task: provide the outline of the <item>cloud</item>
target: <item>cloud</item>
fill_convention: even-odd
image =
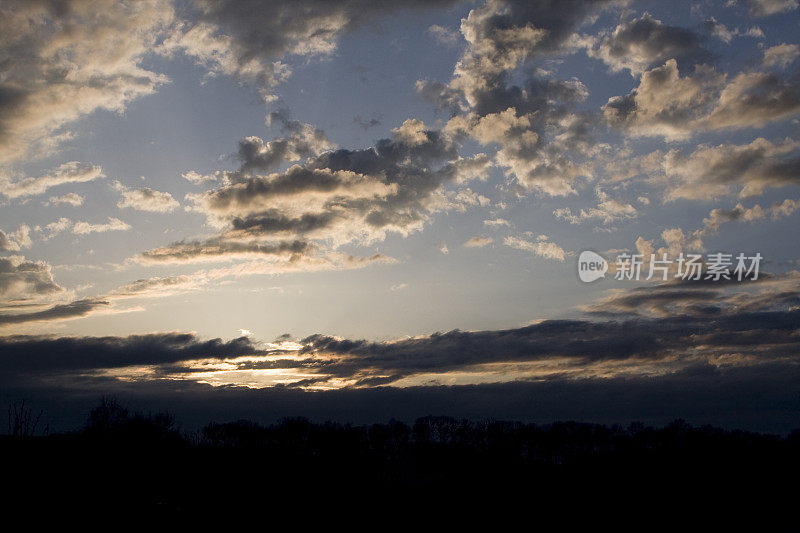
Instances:
[[[762,127],[768,123],[796,115],[800,110],[800,91],[796,83],[769,72],[741,72],[730,80],[709,65],[697,65],[692,73],[681,77],[676,60],[670,59],[664,65],[644,72],[637,88],[624,96],[612,97],[603,108],[606,121],[633,136],[661,136],[670,140],[685,139],[697,132]]]
[[[205,175],[192,171],[181,174],[183,178],[195,184],[202,184],[206,182],[220,182],[225,185],[241,183],[252,177],[277,168],[288,162],[300,162],[305,159],[318,156],[335,148],[335,145],[328,140],[323,132],[314,126],[290,119],[288,110],[281,109],[268,114],[268,123],[279,124],[284,137],[265,142],[260,137],[251,136],[240,140],[236,157],[240,164],[236,171],[219,171],[209,175]]]
[[[211,75],[223,74],[259,85],[266,100],[272,100],[271,89],[291,75],[291,68],[284,62],[292,58],[310,58],[327,57],[334,53],[340,36],[358,27],[364,22],[399,9],[430,9],[454,4],[455,0],[436,0],[432,1],[412,0],[378,4],[365,0],[349,0],[338,2],[316,1],[300,3],[250,0],[238,1],[218,1],[196,0],[196,20],[182,22],[177,32],[164,42],[163,48],[165,52],[181,51],[206,67]]]
[[[294,386],[323,386],[368,388],[380,385],[412,386],[421,379],[446,379],[457,376],[488,382],[533,379],[543,382],[584,379],[678,375],[700,365],[720,372],[733,368],[749,367],[755,373],[760,366],[796,359],[798,344],[793,332],[798,326],[798,312],[785,310],[675,316],[671,314],[608,321],[578,320],[545,320],[529,326],[500,330],[446,332],[382,342],[341,338],[316,334],[289,345],[258,346],[247,337],[225,342],[218,339],[204,341],[191,334],[169,333],[127,337],[1,337],[3,374],[20,381],[60,378],[66,383],[78,376],[126,376],[136,369],[139,383],[165,378],[189,380],[211,379],[223,383],[244,372],[252,379],[264,370],[273,375],[294,375]],[[674,300],[687,296],[679,289],[670,289]],[[694,293],[697,299],[714,294],[697,288]],[[654,293],[651,302],[657,300],[661,293]]]
[[[132,228],[130,225],[119,219],[113,217],[109,217],[107,222],[103,224],[94,224],[83,221],[76,222],[72,228],[72,232],[78,235],[84,235],[94,233],[99,233],[111,231],[126,231]]]
[[[511,223],[506,220],[501,218],[492,219],[484,220],[484,225],[494,228],[500,227],[502,226],[511,227]]]
[[[183,241],[146,251],[141,254],[141,261],[147,263],[183,263],[205,261],[227,261],[239,259],[246,259],[259,256],[274,256],[278,258],[282,257],[287,260],[297,260],[303,256],[312,254],[315,250],[315,246],[308,242],[299,240],[264,244],[252,242],[227,241],[223,239],[210,239],[205,241]]]
[[[459,40],[459,34],[455,31],[436,24],[429,26],[428,33],[440,44],[451,46],[456,45]]]
[[[620,23],[616,28],[595,47],[587,50],[590,56],[600,58],[614,71],[629,70],[632,76],[640,74],[650,67],[669,59],[676,59],[679,65],[691,66],[709,59],[709,53],[704,49],[702,37],[693,31],[685,28],[666,25],[646,12],[640,18]]]
[[[76,193],[69,193],[59,196],[51,196],[45,205],[54,206],[58,206],[64,204],[69,205],[75,207],[81,206],[86,198]]]
[[[664,161],[664,170],[671,184],[666,193],[666,200],[672,200],[681,198],[694,199],[707,199],[730,194],[737,189],[739,198],[760,195],[766,187],[783,187],[800,183],[800,142],[788,138],[781,143],[774,143],[762,138],[758,138],[748,144],[743,145],[723,144],[716,146],[701,145],[688,155],[676,150],[669,151]]]
[[[753,72],[755,73],[739,73],[721,92],[715,107],[709,115],[700,120],[701,128],[708,129],[762,127],[771,122],[797,115],[800,110],[800,87],[792,80],[783,79],[772,73]]]
[[[519,76],[524,81],[519,85],[512,83],[513,76],[523,65],[560,54],[574,47],[568,41],[573,32],[600,9],[615,5],[610,2],[557,2],[491,1],[473,10],[462,20],[461,32],[468,44],[448,83],[421,80],[416,83],[418,92],[454,116],[445,129],[466,136],[471,136],[483,144],[499,144],[495,159],[518,184],[520,189],[559,196],[575,193],[573,182],[591,173],[581,162],[594,145],[593,130],[594,116],[590,113],[577,113],[570,110],[587,99],[588,91],[578,78],[559,80],[543,69],[531,69]]]
[[[0,68],[0,163],[12,162],[22,157],[46,154],[74,135],[65,127],[97,110],[123,112],[130,102],[154,93],[169,80],[166,76],[145,67],[145,61],[155,55],[186,54],[207,68],[210,75],[224,74],[245,82],[254,82],[261,88],[265,99],[271,99],[270,89],[290,75],[291,69],[284,60],[329,56],[335,50],[337,38],[364,22],[399,9],[429,9],[455,4],[454,0],[423,1],[419,0],[376,4],[365,0],[292,3],[276,1],[196,1],[183,6],[177,17],[172,0],[144,0],[140,2],[73,0],[66,9],[61,1],[51,0],[32,2],[17,0],[2,3],[0,56],[10,58]]]
[[[428,129],[421,120],[410,119],[391,131],[391,137],[379,140],[374,147],[358,150],[313,150],[302,164],[294,164],[283,172],[263,173],[269,165],[258,163],[248,150],[239,150],[243,166],[227,175],[221,187],[187,197],[193,210],[205,214],[209,223],[221,231],[218,235],[191,244],[192,260],[202,260],[202,254],[215,261],[247,253],[271,250],[282,242],[313,242],[315,246],[291,252],[297,254],[321,251],[323,255],[347,243],[366,244],[384,239],[391,232],[407,235],[420,230],[433,213],[485,205],[490,200],[462,186],[467,181],[484,178],[490,161],[483,153],[466,159],[458,155],[459,144],[445,132]],[[181,251],[173,257],[185,256],[186,243],[175,243],[172,247]]]
[[[696,238],[701,239],[714,234],[718,231],[722,224],[726,223],[742,221],[747,222],[752,222],[769,218],[775,220],[785,216],[789,216],[800,208],[800,201],[789,199],[785,199],[784,201],[775,203],[763,209],[758,203],[750,208],[746,208],[739,202],[733,209],[716,208],[712,209],[708,217],[703,219],[703,228],[694,233]]]
[[[32,241],[30,237],[30,227],[22,223],[17,230],[9,234],[7,234],[0,229],[0,252],[18,252],[24,248],[30,248],[32,245]]]
[[[582,306],[583,311],[600,315],[621,315],[651,317],[701,318],[706,317],[735,316],[740,314],[768,312],[792,312],[800,303],[800,273],[795,271],[782,275],[760,275],[757,281],[747,280],[740,282],[689,281],[673,280],[653,286],[611,290],[608,295],[591,304]],[[780,335],[776,334],[772,340],[780,339]],[[768,343],[770,339],[764,338],[763,342]]]
[[[564,262],[566,254],[564,250],[554,242],[548,240],[548,236],[540,235],[535,243],[515,236],[509,236],[505,237],[503,242],[507,246],[517,249],[534,253],[537,256]]]
[[[497,330],[440,332],[386,341],[351,339],[316,333],[295,342],[258,343],[250,338],[202,340],[193,334],[163,333],[125,337],[62,337],[24,336],[0,337],[0,372],[4,385],[39,387],[48,384],[70,389],[132,382],[142,392],[168,378],[173,388],[194,382],[270,387],[283,392],[289,387],[348,390],[405,387],[418,394],[422,384],[467,384],[483,388],[492,383],[552,384],[560,390],[571,385],[592,386],[624,379],[621,389],[629,392],[639,384],[651,391],[655,385],[673,377],[680,391],[696,376],[714,376],[705,386],[729,386],[726,376],[736,375],[758,379],[794,368],[800,349],[795,331],[800,327],[800,273],[765,275],[754,283],[676,282],[612,291],[587,308],[589,318],[538,321],[528,326]],[[61,317],[70,315],[67,308],[50,311]],[[450,399],[462,388],[447,387]]]
[[[356,115],[353,120],[353,123],[357,125],[366,131],[371,128],[380,125],[381,123],[377,118],[373,118],[366,120],[360,116],[362,115]]]
[[[800,47],[796,44],[788,44],[785,43],[770,47],[764,50],[764,58],[763,62],[764,66],[776,66],[784,68],[788,66],[795,61],[800,54]]]
[[[41,194],[53,187],[71,183],[83,183],[106,177],[99,166],[73,161],[61,165],[51,173],[37,178],[28,177],[14,180],[7,176],[0,175],[0,193],[9,198],[17,198]]]
[[[158,191],[148,188],[133,189],[126,187],[118,181],[114,183],[114,188],[120,192],[122,196],[117,205],[120,209],[127,208],[150,212],[167,213],[172,212],[181,205],[169,193]]]
[[[102,2],[74,0],[66,7],[62,2],[42,0],[38,2],[16,1],[3,2],[0,18],[0,56],[6,58],[0,69],[0,162],[9,162],[25,155],[37,155],[52,149],[62,140],[71,136],[62,127],[98,109],[122,112],[129,102],[155,91],[168,78],[142,67],[142,60],[153,50],[158,38],[173,20],[173,9],[170,1],[151,0],[132,3],[107,0]]]
[[[188,171],[188,172],[181,174],[182,178],[194,184],[199,185],[208,182],[214,182],[220,180],[221,176],[217,174],[204,175],[199,173],[195,171]]]
[[[704,29],[711,35],[718,38],[726,43],[730,43],[734,37],[747,37],[763,39],[766,37],[760,27],[756,26],[752,26],[745,31],[740,30],[736,28],[731,29],[719,22],[713,17],[711,17],[703,22]]]
[[[619,221],[632,219],[637,217],[638,213],[636,208],[629,204],[610,198],[608,194],[598,187],[595,191],[597,197],[599,201],[597,207],[586,209],[581,209],[579,213],[573,214],[571,209],[568,207],[556,209],[553,213],[556,217],[567,221],[571,224],[580,224],[587,221],[596,220],[600,222],[604,225],[609,225]]]
[[[1,361],[4,367],[15,367],[22,373],[39,373],[43,371],[56,373],[89,371],[101,368],[117,368],[126,366],[171,363],[209,356],[245,356],[263,352],[255,348],[247,338],[243,337],[229,341],[215,339],[203,341],[191,334],[179,333],[164,333],[122,337],[65,337],[57,338],[42,336],[25,337],[21,336],[2,338],[2,345],[8,349]]]
[[[53,322],[84,317],[109,306],[110,302],[103,297],[76,299],[74,291],[66,289],[57,283],[54,279],[51,266],[47,262],[28,260],[21,256],[0,257],[0,327],[6,327],[33,322]]]
[[[197,273],[192,275],[183,275],[163,277],[153,277],[146,279],[140,279],[116,288],[109,292],[104,298],[113,300],[131,298],[157,298],[171,296],[177,294],[182,294],[200,289],[207,284],[208,280],[206,276]]]
[[[470,248],[479,248],[484,247],[492,243],[494,239],[487,237],[472,237],[465,242],[463,246]]]
[[[0,257],[0,307],[13,307],[23,305],[39,304],[42,300],[64,293],[65,289],[57,284],[54,280],[50,265],[41,261],[30,261],[21,256]]]
[[[47,309],[26,313],[8,313],[0,314],[0,326],[5,326],[23,323],[36,322],[51,322],[85,317],[97,309],[108,305],[107,301],[88,299],[83,299],[64,304],[59,304]]]
[[[63,232],[68,231],[73,225],[72,221],[67,218],[63,217],[58,220],[47,224],[43,227],[37,226],[35,229],[39,232],[46,233],[42,240],[48,240]]]
[[[44,226],[38,226],[34,229],[44,235],[43,240],[48,240],[62,233],[69,231],[76,235],[85,235],[93,233],[99,233],[111,231],[126,231],[132,228],[131,226],[117,218],[109,217],[107,222],[103,224],[95,224],[84,221],[74,222],[68,218],[62,217],[56,221],[49,223]]]
[[[798,8],[798,0],[744,0],[744,3],[748,6],[750,15],[757,17],[763,17],[791,11]]]
[[[695,67],[694,72],[684,78],[679,75],[677,63],[674,59],[669,59],[664,65],[643,73],[638,87],[625,96],[612,97],[603,108],[605,116],[609,123],[633,135],[654,136],[663,136],[670,139],[686,137],[692,132],[696,118],[704,113],[712,103],[712,93],[722,82],[722,76],[716,73],[713,68],[706,65]]]

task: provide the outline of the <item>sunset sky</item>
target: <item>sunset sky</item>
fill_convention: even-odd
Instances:
[[[770,429],[800,418],[800,246],[800,11],[797,0],[697,1],[692,2],[439,0],[239,1],[2,0],[0,15],[0,395],[81,399],[107,391],[201,402],[227,393],[231,405],[247,405],[249,392],[287,398],[298,411],[336,393],[342,410],[357,418],[363,403],[377,415],[393,416],[404,389],[435,395],[444,410],[469,393],[464,415],[530,417],[534,396],[547,414],[602,419],[691,415],[758,426],[759,413],[771,412]],[[614,280],[613,273],[592,284],[577,279],[577,256],[590,249],[613,261],[618,254],[762,254],[760,277],[746,281]],[[594,402],[612,397],[605,411]]]

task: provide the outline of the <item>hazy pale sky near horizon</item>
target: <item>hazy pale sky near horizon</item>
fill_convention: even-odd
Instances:
[[[186,331],[204,339],[249,336],[253,343],[302,338],[317,334],[382,341],[457,329],[470,331],[518,328],[547,319],[620,316],[653,319],[694,316],[703,305],[741,311],[754,301],[767,302],[753,311],[796,309],[800,166],[800,11],[796,0],[661,2],[461,2],[453,0],[380,2],[73,1],[0,2],[0,335],[117,336]],[[609,279],[586,285],[576,277],[576,256],[585,249],[598,251],[762,253],[770,281],[752,292],[687,294]],[[652,289],[659,297],[632,304],[630,298]],[[508,375],[529,372],[521,361]]]

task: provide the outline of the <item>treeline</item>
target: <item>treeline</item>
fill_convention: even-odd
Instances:
[[[410,425],[398,421],[360,426],[332,423],[315,423],[303,418],[287,418],[268,426],[242,420],[228,423],[212,423],[197,432],[181,433],[172,415],[135,413],[108,397],[89,413],[84,429],[69,434],[4,436],[0,441],[0,454],[14,458],[5,472],[35,497],[90,497],[110,507],[135,503],[141,508],[174,511],[194,509],[209,497],[217,502],[256,503],[266,498],[275,501],[308,491],[326,494],[328,498],[359,494],[359,498],[443,497],[536,498],[544,502],[562,495],[600,498],[623,490],[632,498],[679,488],[682,494],[701,496],[710,490],[728,492],[735,498],[757,489],[761,497],[779,486],[775,480],[795,477],[800,471],[800,431],[785,437],[694,426],[680,420],[658,429],[635,423],[626,427],[567,422],[543,425],[496,421],[473,421],[431,416],[420,418]]]

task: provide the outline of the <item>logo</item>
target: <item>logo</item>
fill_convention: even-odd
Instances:
[[[603,257],[596,253],[588,250],[581,252],[578,261],[578,274],[581,281],[588,283],[604,277],[608,269],[608,263]]]

